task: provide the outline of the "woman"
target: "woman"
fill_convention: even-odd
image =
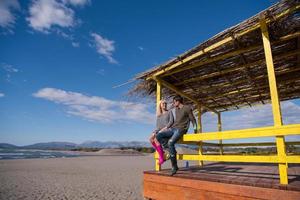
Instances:
[[[161,100],[156,113],[157,113],[156,128],[151,135],[149,140],[152,145],[158,153],[159,157],[159,165],[163,164],[164,160],[164,153],[163,149],[161,145],[156,139],[156,134],[160,132],[165,131],[170,128],[173,124],[174,120],[172,112],[167,110],[167,103],[165,100]]]

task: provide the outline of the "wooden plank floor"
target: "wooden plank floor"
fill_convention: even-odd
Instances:
[[[273,164],[225,163],[210,163],[205,165],[202,167],[194,166],[187,168],[181,168],[174,177],[169,177],[170,170],[166,169],[159,172],[153,171],[144,171],[144,195],[148,198],[159,199],[157,195],[158,190],[165,190],[162,188],[172,188],[179,193],[184,190],[186,194],[185,195],[195,194],[202,196],[199,194],[207,195],[211,192],[215,194],[215,187],[221,187],[224,193],[220,192],[218,199],[275,199],[285,197],[284,199],[300,199],[300,164],[290,164],[288,170],[289,180],[289,184],[286,186],[279,184],[278,166]],[[226,186],[230,190],[242,190],[244,194],[249,193],[248,196],[239,196],[238,198],[234,198],[236,194],[235,191],[230,192],[225,190]],[[252,193],[258,193],[262,193],[260,197],[252,196]],[[186,193],[190,184],[196,187],[191,188],[190,192]],[[159,188],[155,187],[160,183],[164,183]],[[269,192],[269,196],[264,194],[264,190]],[[206,188],[205,191],[199,192],[203,190],[204,184]],[[157,190],[155,195],[153,192],[152,190]],[[190,199],[188,198],[177,198],[180,199]],[[188,185],[183,186],[183,182]],[[236,185],[235,189],[231,188]],[[210,188],[206,187],[210,184]],[[184,189],[180,189],[180,187],[184,187]],[[252,191],[250,196],[249,191]],[[165,197],[162,199],[169,199]],[[200,188],[197,190],[198,185]]]

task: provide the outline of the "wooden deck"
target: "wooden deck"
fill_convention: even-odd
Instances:
[[[243,199],[247,200],[254,199],[300,200],[300,164],[290,164],[288,170],[289,180],[289,184],[285,186],[279,184],[278,166],[271,164],[217,163],[209,163],[211,164],[206,164],[202,167],[198,167],[181,168],[174,177],[169,176],[170,170],[168,169],[159,172],[153,171],[144,171],[144,198],[160,200],[161,199],[166,200],[185,199],[189,200],[196,199],[202,200],[227,199]]]

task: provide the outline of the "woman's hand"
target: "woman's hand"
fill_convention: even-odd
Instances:
[[[149,140],[151,143],[155,140],[156,134],[157,133],[153,132],[152,133],[149,138]]]
[[[155,138],[156,134],[154,131],[151,136],[153,138]]]
[[[165,127],[161,129],[160,132],[167,131],[168,129],[169,128]]]

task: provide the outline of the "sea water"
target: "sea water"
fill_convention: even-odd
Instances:
[[[50,158],[69,157],[75,157],[79,156],[79,154],[75,152],[65,152],[61,151],[43,150],[39,150],[19,149],[0,149],[0,160],[7,159],[21,159],[40,158]]]

